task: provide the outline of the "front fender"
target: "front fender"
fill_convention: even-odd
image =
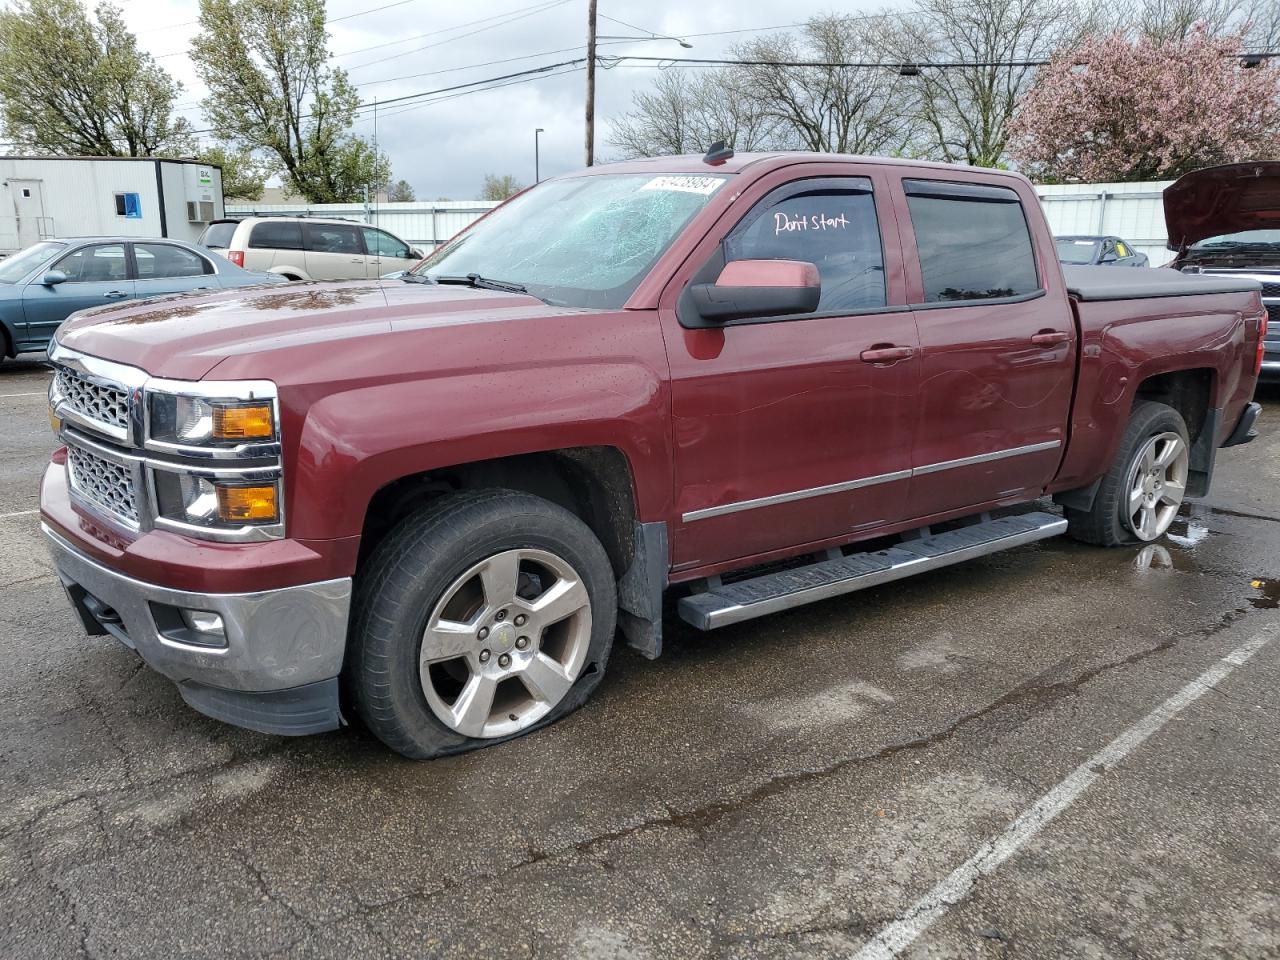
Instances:
[[[290,536],[328,538],[360,534],[369,502],[380,488],[399,478],[464,463],[572,447],[603,446],[618,448],[628,460],[635,482],[640,520],[666,519],[671,503],[670,450],[666,424],[667,390],[657,372],[638,362],[617,359],[606,362],[560,364],[526,371],[476,370],[445,376],[364,385],[328,395],[308,405],[290,471]]]

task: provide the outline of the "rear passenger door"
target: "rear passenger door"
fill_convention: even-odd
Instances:
[[[1035,202],[1010,188],[979,183],[903,178],[899,198],[906,251],[915,248],[918,256],[905,258],[921,348],[918,414],[908,509],[913,519],[1001,500],[1020,500],[1046,485],[1056,473],[1062,454],[1075,376],[1075,322],[1063,290],[1052,244],[1035,245],[1024,203]]]
[[[368,258],[368,276],[374,279],[390,272],[407,269],[417,262],[411,255],[409,246],[401,240],[382,230],[372,227],[362,227],[362,231]]]
[[[368,271],[366,252],[360,228],[353,224],[309,223],[303,223],[306,270],[311,279],[327,280],[365,279]]]
[[[140,298],[198,290],[212,289],[217,285],[212,262],[193,251],[168,243],[132,243],[131,247],[134,256],[135,272],[135,295]]]

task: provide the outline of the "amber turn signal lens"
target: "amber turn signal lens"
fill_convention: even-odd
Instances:
[[[258,404],[226,407],[218,406],[214,407],[212,436],[217,439],[233,440],[270,438],[275,433],[271,404]]]
[[[219,519],[225,522],[248,522],[275,521],[278,517],[276,488],[274,484],[262,486],[217,486],[218,510]]]

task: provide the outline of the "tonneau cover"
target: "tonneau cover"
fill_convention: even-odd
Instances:
[[[1244,293],[1261,290],[1261,284],[1255,280],[1212,274],[1186,274],[1169,268],[1131,268],[1108,266],[1069,266],[1062,267],[1069,295],[1083,301],[1097,301],[1170,297],[1222,293]]]

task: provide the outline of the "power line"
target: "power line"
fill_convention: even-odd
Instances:
[[[416,0],[396,0],[396,2],[389,3],[379,7],[360,11],[347,15],[330,19],[326,21],[326,25],[343,21],[405,5],[409,3],[416,2]]]
[[[452,27],[447,27],[434,31],[422,33],[357,49],[334,54],[332,58],[336,59],[397,45],[428,37],[437,36],[496,20],[515,14],[519,14],[532,9],[549,5],[548,0],[539,0],[539,2],[523,7],[456,25]]]
[[[441,46],[534,16],[570,2],[570,0],[550,0],[550,1],[528,11],[455,36],[440,40],[376,60],[346,68],[350,72],[364,69],[415,54],[425,50]]]

